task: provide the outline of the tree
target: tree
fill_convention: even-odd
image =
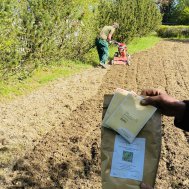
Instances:
[[[2,72],[8,75],[16,73],[18,71],[22,72],[22,78],[26,76],[39,65],[49,64],[50,62],[59,60],[62,58],[81,59],[90,47],[94,45],[94,41],[98,31],[99,23],[97,18],[98,12],[98,6],[99,0],[24,0],[18,0],[14,1],[8,0],[0,0],[0,28],[1,26],[0,35],[0,68]]]
[[[158,5],[163,16],[163,23],[181,24],[187,24],[188,22],[187,23],[188,14],[187,7],[189,7],[189,0],[157,0],[156,2]]]
[[[184,7],[183,11],[181,11],[178,18],[178,22],[179,24],[188,25],[189,23],[189,6],[185,7]]]
[[[159,11],[155,3],[151,0],[118,0],[106,1],[108,0],[101,0],[99,10],[102,10],[99,18],[101,26],[103,26],[106,24],[111,24],[116,21],[120,24],[120,27],[116,33],[116,38],[121,41],[126,41],[130,40],[135,36],[140,36],[138,37],[145,35],[151,31],[155,28],[161,23],[161,19],[162,19]]]
[[[188,15],[189,0],[177,0],[175,4],[174,9],[173,9],[169,19],[170,21],[175,23],[178,24],[187,24],[185,25],[189,24],[188,19],[189,16]]]
[[[175,7],[175,5],[176,1],[174,0],[157,0],[156,3],[158,4],[160,11],[163,16],[163,18],[162,22],[165,23],[169,22],[171,15]]]

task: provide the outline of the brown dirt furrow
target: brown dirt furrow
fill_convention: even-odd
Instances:
[[[37,188],[54,187],[61,188],[63,184],[65,188],[77,188],[77,187],[101,188],[100,177],[100,151],[99,153],[100,145],[100,128],[103,94],[113,92],[117,87],[124,88],[125,80],[125,75],[123,70],[126,70],[126,67],[115,66],[115,69],[114,69],[109,70],[99,90],[91,100],[83,102],[75,111],[74,110],[68,119],[64,121],[60,127],[57,127],[46,135],[38,144],[32,152],[28,154],[25,158],[21,160],[20,167],[24,167],[26,163],[29,167],[26,171],[21,169],[16,170],[14,174],[10,175],[13,177],[13,182],[17,181],[18,174],[19,176],[19,180],[18,185],[22,186],[25,184],[30,187],[28,183],[25,183],[25,175],[29,175],[28,170],[32,171],[32,175],[28,178],[32,184],[31,183],[31,188]],[[61,176],[61,173],[54,171],[53,175],[51,175],[51,169],[62,164],[67,167],[65,175]],[[37,165],[39,161],[44,163],[39,167]],[[117,73],[115,78],[115,70],[117,70]],[[12,188],[14,185],[9,184]]]
[[[7,150],[0,154],[0,175],[2,175],[2,179],[0,179],[0,182],[4,182],[4,174],[8,174],[11,170],[18,158],[25,154],[26,151],[30,151],[36,145],[41,138],[53,128],[58,127],[65,119],[73,111],[81,104],[85,101],[89,99],[95,94],[96,94],[98,89],[101,84],[103,76],[107,71],[97,68],[85,72],[71,77],[67,79],[60,79],[41,89],[33,93],[28,96],[17,99],[12,102],[8,103],[4,103],[0,105],[0,118],[1,122],[0,133],[0,141],[2,141],[2,148],[6,148]]]

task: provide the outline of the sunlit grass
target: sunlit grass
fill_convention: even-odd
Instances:
[[[154,34],[144,37],[138,38],[134,38],[128,45],[127,43],[128,53],[132,55],[132,54],[140,52],[151,48],[158,43],[161,39],[159,36],[158,38],[156,34]],[[114,54],[117,50],[117,47],[113,46],[111,46],[110,51],[110,55],[112,58]]]
[[[160,38],[155,35],[150,35],[150,36],[139,38],[135,38],[132,42],[128,44],[128,50],[130,54],[138,53],[139,52],[144,50],[149,49],[156,45],[156,44],[162,39]]]
[[[84,64],[81,62],[77,61],[63,60],[59,61],[61,62],[56,63],[52,63],[51,65],[40,67],[33,72],[31,76],[23,80],[19,80],[15,77],[17,76],[12,77],[7,81],[1,81],[0,84],[0,99],[1,101],[5,99],[11,99],[17,96],[28,93],[46,84],[59,78],[65,78],[89,68],[93,67],[92,66],[88,64]]]

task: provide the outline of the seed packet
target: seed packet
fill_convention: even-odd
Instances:
[[[112,96],[113,95],[109,95],[110,96],[111,96],[111,103],[109,105],[103,120],[102,123],[103,126],[109,128],[110,128],[106,123],[107,120],[118,106],[119,106],[124,99],[129,93],[135,96],[137,95],[136,93],[132,91],[128,91],[120,88],[117,88],[113,96],[113,99]],[[106,100],[108,97],[108,94],[107,96],[106,94]]]
[[[105,127],[109,128],[109,127],[106,123],[107,119],[109,118],[116,108],[117,107],[119,106],[124,99],[126,95],[130,93],[130,92],[119,88],[117,89],[116,90],[110,104],[109,105],[104,118],[102,122],[102,125]],[[112,98],[112,95],[111,96]],[[106,97],[107,99],[107,96]]]
[[[142,106],[140,103],[142,97],[135,94],[135,93],[131,92],[119,93],[121,92],[117,91],[114,96],[110,105],[109,111],[107,111],[108,115],[105,115],[105,118],[102,125],[108,128],[110,128],[117,132],[129,142],[132,143],[138,134],[144,126],[148,120],[149,120],[156,110],[156,108],[152,106]]]

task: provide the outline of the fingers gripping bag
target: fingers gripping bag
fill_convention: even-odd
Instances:
[[[128,91],[118,89],[114,95],[104,95],[103,111],[102,132],[101,139],[102,137],[101,148],[101,163],[102,189],[140,189],[141,181],[154,187],[158,166],[160,157],[161,149],[161,115],[157,110],[151,117],[144,126],[135,139],[132,143],[128,141],[116,132],[108,127],[110,126],[105,124],[109,117],[113,114],[112,110],[116,109],[117,106],[123,101],[125,96],[128,95]],[[120,97],[120,99],[113,104],[111,102],[114,96]]]

